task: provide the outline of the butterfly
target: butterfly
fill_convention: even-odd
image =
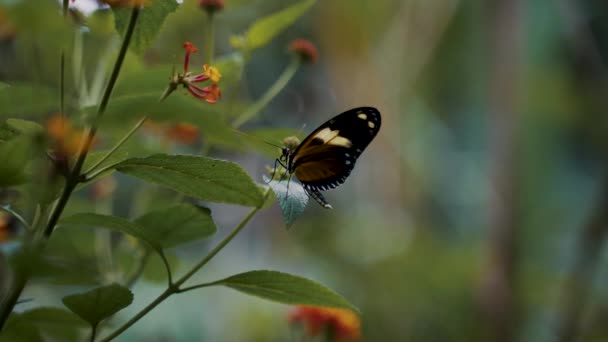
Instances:
[[[377,134],[381,125],[381,119],[380,112],[374,107],[357,107],[349,110],[338,115],[321,125],[310,134],[294,149],[283,147],[282,154],[276,161],[285,168],[290,175],[295,175],[309,196],[316,200],[322,207],[330,209],[332,208],[321,192],[332,189],[345,182],[355,165],[357,159]]]

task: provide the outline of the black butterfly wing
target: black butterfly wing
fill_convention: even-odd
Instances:
[[[356,160],[377,134],[381,125],[381,117],[379,111],[372,107],[358,107],[345,112],[331,119],[312,132],[295,150],[292,154],[292,159],[290,165],[290,172],[295,172],[296,176],[307,190],[327,190],[336,187],[344,182],[354,167]]]

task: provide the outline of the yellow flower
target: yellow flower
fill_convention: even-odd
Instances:
[[[210,80],[214,83],[218,83],[220,80],[222,76],[218,69],[215,67],[205,64],[203,67],[203,74],[204,74],[209,77]]]

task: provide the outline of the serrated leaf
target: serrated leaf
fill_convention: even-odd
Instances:
[[[301,277],[282,272],[263,270],[242,273],[211,283],[214,285],[223,285],[247,294],[286,304],[314,305],[319,306],[347,308],[358,312],[359,310],[342,296],[330,289],[314,281]]]
[[[245,33],[244,38],[247,49],[253,50],[263,46],[272,40],[272,39],[291,25],[309,9],[317,0],[304,0],[285,9],[265,17],[254,22],[247,32]]]
[[[231,162],[209,158],[192,156],[159,154],[144,158],[135,158],[126,160],[116,166],[116,170],[140,178],[144,180],[165,186],[190,196],[206,201],[237,204],[256,207],[262,204],[263,198],[261,190],[238,164]]]
[[[267,182],[274,193],[281,209],[283,217],[286,223],[287,229],[294,223],[296,219],[302,215],[308,202],[308,196],[302,185],[295,181],[289,181],[289,186],[287,180],[283,180],[279,181],[275,180],[271,180],[264,176],[264,181]]]
[[[92,213],[80,213],[65,218],[60,221],[60,225],[83,225],[104,228],[124,233],[130,235],[143,241],[150,245],[153,249],[162,254],[162,247],[156,240],[147,235],[143,228],[138,225],[127,220],[126,219],[114,216]]]
[[[135,222],[144,229],[146,234],[149,238],[154,240],[164,248],[174,247],[182,244],[206,238],[214,234],[217,229],[213,220],[212,221],[210,210],[206,208],[197,207],[187,204],[182,204],[165,209],[149,212],[136,220]]]
[[[67,308],[86,321],[92,326],[96,326],[101,321],[111,316],[130,305],[133,300],[133,293],[127,288],[117,284],[112,284],[107,286],[103,286],[81,294],[77,294],[64,297],[62,301]]]
[[[131,47],[139,54],[143,53],[151,44],[155,40],[158,33],[162,27],[167,16],[178,8],[178,3],[174,0],[164,0],[162,1],[151,1],[142,8],[131,42]],[[122,34],[125,32],[129,21],[131,11],[117,6],[113,11],[117,30]]]

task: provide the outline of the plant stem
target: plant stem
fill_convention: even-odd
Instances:
[[[80,172],[97,130],[97,125],[104,113],[121,69],[122,64],[125,58],[132,35],[141,9],[135,6],[132,11],[126,33],[109,80],[103,95],[93,123],[87,131],[85,141],[80,147],[77,160],[71,173],[66,181],[66,185],[63,193],[57,205],[54,209],[44,233],[45,238],[49,238],[70,196],[80,179]]]
[[[267,105],[286,85],[296,72],[301,64],[301,59],[297,56],[293,56],[290,63],[279,77],[260,99],[245,110],[232,124],[233,128],[238,128],[250,120],[255,117],[255,115]]]
[[[65,58],[65,52],[62,48],[60,60],[60,112],[62,116],[65,115]],[[64,18],[67,16],[69,4],[69,0],[63,0],[62,5],[62,13]]]
[[[0,211],[4,211],[10,214],[14,217],[25,226],[28,231],[31,231],[31,227],[28,223],[23,217],[13,210],[5,206],[0,206]]]
[[[45,241],[49,239],[73,191],[80,180],[80,172],[83,164],[96,132],[99,119],[103,116],[113,89],[117,79],[129,45],[140,11],[140,7],[134,7],[132,11],[130,19],[124,39],[108,83],[97,111],[95,120],[87,133],[86,139],[80,147],[78,154],[78,158],[71,173],[67,178],[62,194],[54,208],[48,221],[43,236]],[[29,275],[29,271],[18,275],[10,288],[8,296],[4,299],[0,308],[0,330],[1,330],[28,281]],[[35,242],[33,247],[36,251],[44,246],[39,242]],[[68,0],[64,0],[64,5],[67,1]]]
[[[206,42],[206,46],[205,53],[206,51],[205,62],[211,66],[213,62],[214,52],[214,37],[215,33],[214,22],[214,12],[208,12],[207,33]]]
[[[107,342],[117,337],[142,318],[149,312],[173,294],[183,292],[178,288],[212,259],[216,255],[240,232],[257,212],[261,209],[262,205],[253,209],[249,213],[233,230],[230,234],[226,237],[185,275],[178,280],[171,286],[170,286],[153,301],[124,324],[102,340],[100,342]],[[267,191],[264,197],[263,203],[270,192]]]
[[[88,175],[89,174],[105,161],[123,145],[142,125],[148,117],[144,117],[138,121],[134,127],[132,127],[130,131],[119,141],[112,147],[113,148],[97,162],[86,170],[84,173],[89,178],[95,178]],[[96,174],[100,174],[97,171]]]
[[[92,326],[90,341],[90,342],[94,342],[95,340],[97,330],[97,326],[99,325],[96,324]]]

